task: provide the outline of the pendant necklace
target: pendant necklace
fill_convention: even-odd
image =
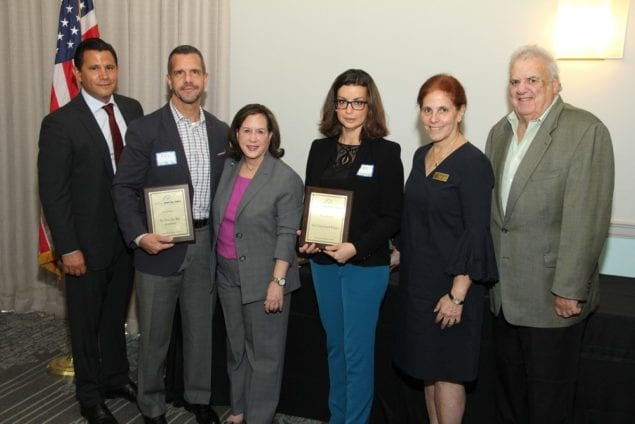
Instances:
[[[448,154],[443,154],[435,155],[435,159],[433,159],[434,167],[438,167],[440,163],[444,160],[451,151],[451,149],[454,144],[457,140],[461,134],[459,133],[452,141],[447,147],[448,148],[444,149],[447,153]]]

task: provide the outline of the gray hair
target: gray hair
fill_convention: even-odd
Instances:
[[[533,58],[538,58],[542,59],[546,62],[550,78],[552,79],[559,80],[559,71],[557,63],[551,53],[545,49],[537,45],[526,45],[520,47],[513,52],[509,64],[510,71],[515,62],[522,59]]]

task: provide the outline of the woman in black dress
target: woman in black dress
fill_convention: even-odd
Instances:
[[[485,283],[497,280],[497,271],[489,226],[490,220],[491,194],[494,182],[491,166],[484,154],[466,140],[460,128],[467,104],[463,87],[454,77],[442,74],[431,77],[421,88],[417,99],[424,128],[432,142],[418,149],[414,154],[413,168],[405,186],[403,219],[398,251],[393,253],[393,262],[400,262],[399,315],[394,363],[406,373],[423,381],[427,409],[431,423],[461,423],[465,404],[465,391],[463,383],[477,378]]]

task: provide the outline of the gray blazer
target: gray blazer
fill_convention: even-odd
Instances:
[[[297,242],[297,231],[300,227],[303,205],[304,186],[298,174],[281,160],[273,157],[267,153],[242,198],[236,216],[234,241],[236,246],[241,284],[242,301],[244,304],[265,299],[268,286],[272,278],[275,259],[287,261],[290,265],[286,278],[285,294],[298,289],[300,284],[296,250]],[[213,246],[215,250],[218,232],[242,163],[227,157],[212,207],[212,214],[214,233]]]
[[[492,223],[491,228],[501,280],[492,289],[490,295],[492,313],[497,315],[502,309],[508,322],[516,325],[545,328],[569,326],[583,320],[599,303],[598,262],[608,231],[614,183],[614,162],[611,140],[608,130],[600,120],[590,113],[567,104],[558,98],[543,123],[516,172],[504,215],[498,188],[492,200]],[[501,180],[507,149],[513,134],[510,123],[504,117],[490,131],[486,146],[486,154],[492,163],[497,182]],[[580,316],[565,319],[558,316],[554,309],[554,295],[582,301],[583,310]]]

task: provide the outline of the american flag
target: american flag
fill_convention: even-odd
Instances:
[[[74,51],[80,41],[88,38],[99,37],[99,32],[93,4],[93,0],[61,0],[60,11],[58,23],[57,44],[50,101],[50,112],[54,111],[68,102],[79,93],[79,88],[72,71]],[[43,215],[41,214],[39,229],[39,248],[38,263],[45,269],[56,274],[58,279],[61,278],[61,271],[57,266],[49,233]]]
[[[65,104],[78,94],[78,87],[72,72],[72,61],[76,47],[82,39],[99,37],[99,32],[96,17],[92,0],[62,0],[61,5],[58,25],[57,44],[51,96],[50,111],[54,111]]]

